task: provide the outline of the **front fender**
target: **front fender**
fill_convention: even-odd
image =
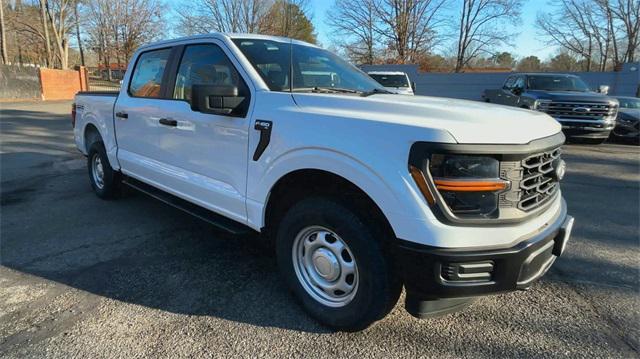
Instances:
[[[332,173],[345,179],[357,186],[373,200],[388,220],[396,235],[400,236],[408,231],[415,231],[406,219],[415,218],[416,214],[426,209],[419,204],[422,202],[410,179],[406,164],[400,165],[395,168],[388,168],[396,165],[381,160],[385,172],[380,169],[376,169],[346,154],[323,148],[299,148],[283,154],[273,161],[265,168],[263,176],[252,183],[252,170],[250,169],[247,204],[249,225],[259,231],[265,224],[266,206],[270,192],[279,179],[295,171],[307,169],[316,169]],[[386,179],[382,177],[380,173],[388,173]]]

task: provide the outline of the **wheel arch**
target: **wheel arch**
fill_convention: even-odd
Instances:
[[[84,127],[83,134],[83,141],[86,153],[88,153],[91,146],[94,142],[98,140],[102,141],[102,136],[97,126],[90,122],[87,122]]]
[[[389,220],[377,202],[363,189],[353,181],[340,174],[325,169],[311,168],[299,168],[286,173],[275,182],[270,190],[264,207],[263,222],[266,233],[270,234],[281,216],[294,204],[300,199],[312,196],[327,196],[335,198],[353,209],[360,211],[369,211],[372,220],[389,236],[395,237],[395,233]]]

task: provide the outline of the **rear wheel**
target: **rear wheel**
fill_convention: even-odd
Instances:
[[[104,199],[110,199],[115,197],[120,183],[120,177],[119,173],[113,170],[109,162],[103,143],[100,141],[96,141],[90,146],[87,163],[90,181],[93,189],[97,196]]]
[[[333,199],[318,197],[303,200],[291,207],[284,216],[277,230],[276,248],[280,272],[306,311],[320,322],[334,328],[344,330],[361,330],[387,315],[397,301],[401,290],[401,283],[393,273],[391,260],[384,251],[384,237],[374,224],[367,223],[366,217]]]

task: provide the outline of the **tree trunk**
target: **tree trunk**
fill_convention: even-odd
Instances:
[[[42,25],[45,38],[46,58],[46,66],[51,68],[51,61],[52,61],[50,44],[49,29],[47,21],[46,10],[46,0],[40,0],[41,14]]]
[[[6,41],[6,29],[4,19],[4,7],[3,0],[0,0],[0,41],[2,42],[0,50],[1,54],[2,63],[4,64],[8,64],[8,57]]]
[[[82,43],[80,35],[79,19],[78,12],[78,5],[79,1],[76,1],[74,5],[74,12],[75,20],[76,34],[79,50],[81,62],[81,66],[85,66],[85,61]]]

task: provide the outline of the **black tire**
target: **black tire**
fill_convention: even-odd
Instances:
[[[121,177],[119,172],[113,170],[110,164],[102,141],[96,141],[91,144],[88,154],[87,165],[90,182],[93,189],[97,196],[103,199],[111,199],[115,198],[119,190]],[[102,184],[100,184],[94,175],[94,162],[99,159],[103,173],[102,180]]]
[[[323,324],[335,329],[349,331],[361,330],[386,316],[393,308],[397,302],[403,285],[394,273],[390,254],[385,253],[385,240],[383,232],[377,224],[370,222],[365,214],[352,209],[329,197],[314,197],[302,200],[291,207],[284,215],[277,230],[276,243],[276,251],[279,268],[282,276],[307,313]],[[297,274],[294,266],[293,249],[295,240],[299,233],[310,226],[321,226],[335,233],[348,247],[357,263],[358,279],[357,289],[351,301],[341,307],[333,307],[326,305],[315,299],[307,292]]]

